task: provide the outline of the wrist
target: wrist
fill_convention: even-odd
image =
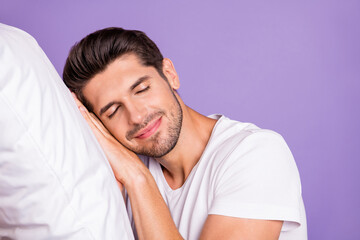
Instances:
[[[150,186],[156,186],[155,180],[154,179],[148,169],[147,168],[143,171],[133,172],[129,174],[123,182],[124,187],[126,188],[129,193],[129,194],[133,192],[138,193],[146,191],[153,187]]]

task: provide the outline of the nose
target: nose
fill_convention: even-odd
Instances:
[[[128,121],[129,125],[141,124],[144,122],[147,112],[145,107],[142,103],[136,102],[138,103],[128,103],[126,107],[128,114]]]

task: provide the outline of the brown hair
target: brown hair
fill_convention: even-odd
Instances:
[[[112,27],[99,30],[90,34],[74,45],[71,49],[63,70],[63,78],[64,82],[69,89],[76,94],[78,98],[85,106],[89,111],[93,111],[93,107],[85,98],[82,92],[83,89],[89,80],[99,73],[105,70],[107,66],[121,56],[127,53],[134,53],[139,59],[144,66],[153,66],[158,72],[162,78],[166,79],[166,78],[162,70],[162,64],[163,56],[154,42],[143,32],[135,30],[127,30],[120,28]]]

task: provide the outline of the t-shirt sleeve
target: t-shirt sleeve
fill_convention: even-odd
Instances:
[[[267,130],[260,130],[238,141],[230,152],[218,165],[213,188],[214,198],[209,210],[209,214],[213,214],[252,219],[277,220],[284,220],[282,232],[293,229],[300,225],[300,210],[302,202],[300,177],[293,157],[287,145],[281,136],[274,132]]]

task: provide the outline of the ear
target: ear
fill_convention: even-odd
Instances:
[[[167,58],[164,58],[163,61],[163,72],[164,74],[167,78],[170,85],[172,89],[176,90],[179,89],[180,85],[179,79],[177,73],[173,64],[171,60]]]

